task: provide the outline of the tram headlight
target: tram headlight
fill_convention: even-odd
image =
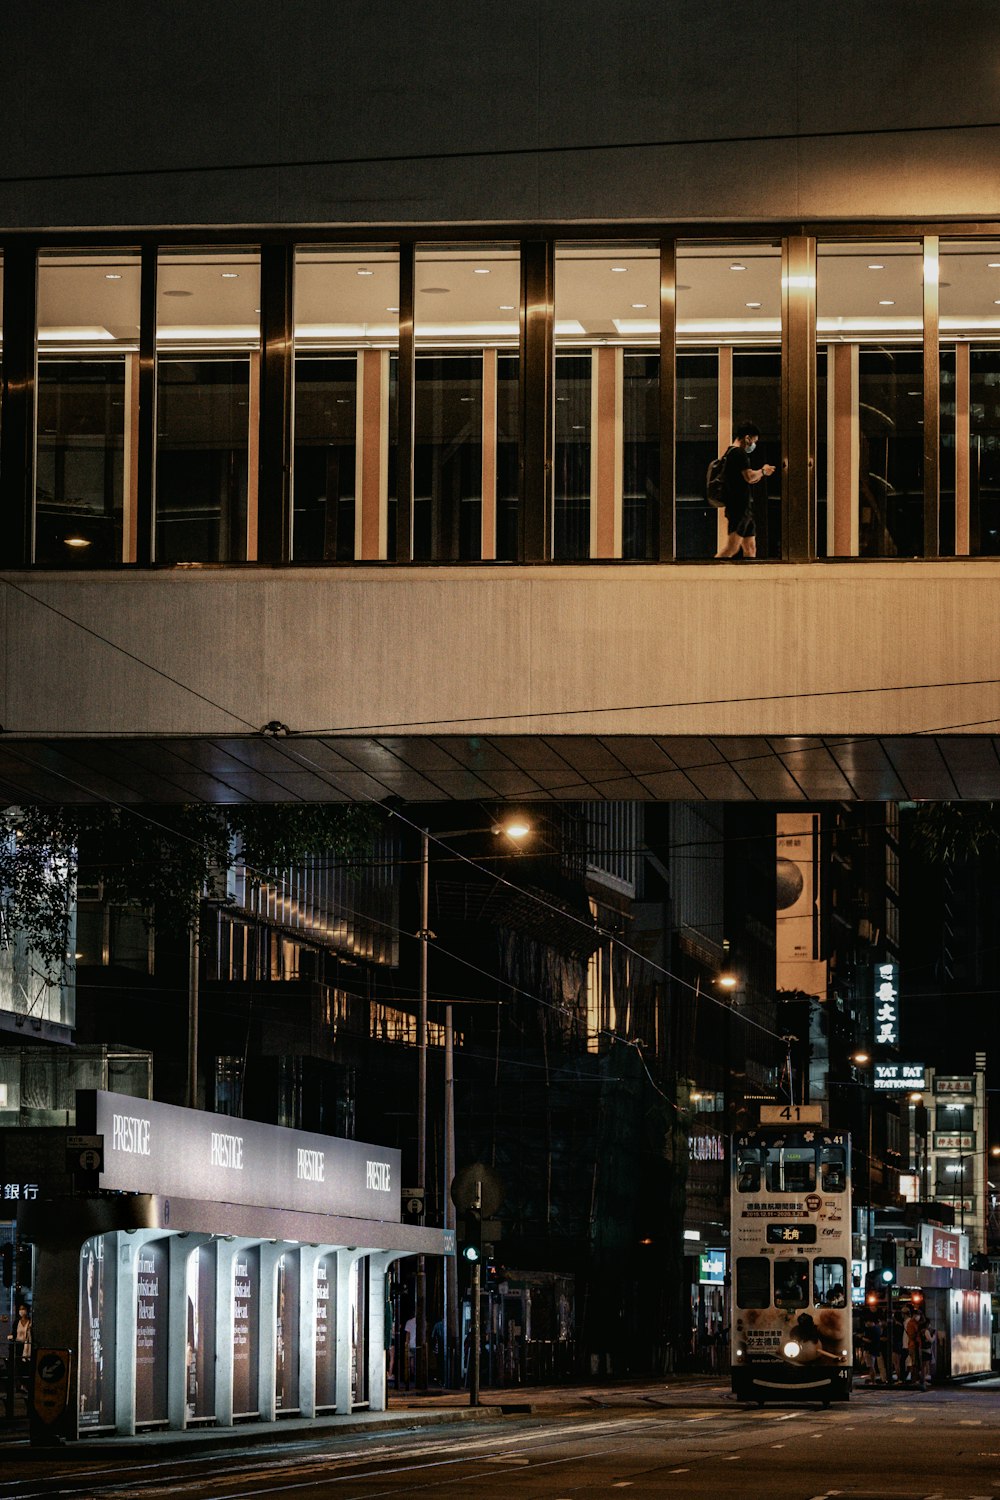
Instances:
[[[784,1345],[783,1352],[786,1358],[791,1359],[797,1358],[800,1353],[800,1344],[794,1340],[790,1340]]]

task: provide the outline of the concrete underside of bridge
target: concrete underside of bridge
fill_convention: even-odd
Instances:
[[[0,687],[0,796],[9,801],[242,801],[432,799],[934,799],[1000,797],[1000,559],[842,561],[808,564],[350,566],[341,568],[214,567],[111,573],[0,574],[3,675]]]

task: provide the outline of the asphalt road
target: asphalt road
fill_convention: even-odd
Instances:
[[[102,1453],[100,1443],[50,1457],[4,1449],[0,1462],[0,1496],[9,1497],[59,1496],[64,1500],[144,1500],[164,1496],[226,1500],[278,1496],[294,1500],[373,1500],[377,1497],[440,1495],[460,1500],[571,1500],[653,1496],[783,1500],[1000,1500],[1000,1392],[983,1387],[915,1392],[864,1391],[843,1406],[746,1408],[735,1404],[722,1386],[670,1389],[653,1385],[583,1400],[539,1403],[536,1412],[421,1427],[419,1414],[403,1417],[399,1428],[213,1448],[137,1442],[135,1448]]]

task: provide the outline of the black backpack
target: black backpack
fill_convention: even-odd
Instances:
[[[716,509],[723,509],[725,504],[724,493],[724,486],[726,459],[731,449],[731,445],[722,455],[714,459],[709,463],[706,474],[706,497],[709,505]]]

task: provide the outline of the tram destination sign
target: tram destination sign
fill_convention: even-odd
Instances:
[[[77,1092],[78,1120],[84,1119],[104,1141],[101,1189],[345,1216],[398,1223],[401,1217],[401,1158],[398,1150],[98,1091]]]

